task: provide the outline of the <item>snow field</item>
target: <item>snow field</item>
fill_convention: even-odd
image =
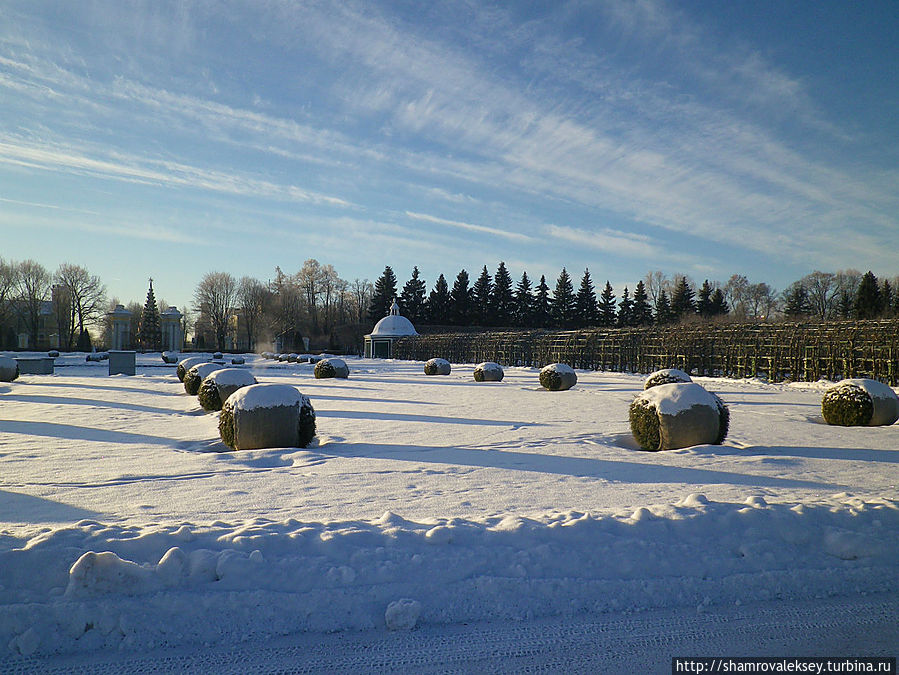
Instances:
[[[896,593],[899,528],[899,428],[829,428],[820,418],[820,398],[827,383],[781,385],[696,378],[730,405],[732,425],[726,444],[659,453],[636,452],[627,428],[627,406],[642,387],[643,377],[578,371],[579,383],[567,393],[541,389],[535,369],[507,368],[505,381],[487,388],[472,381],[472,366],[455,366],[449,377],[427,378],[420,363],[353,361],[351,381],[314,381],[310,365],[247,360],[259,382],[294,385],[310,397],[318,415],[318,446],[228,453],[217,437],[217,414],[205,414],[168,369],[139,356],[137,377],[105,377],[106,366],[71,359],[55,376],[26,376],[0,387],[0,653],[29,655],[119,650],[132,652],[177,645],[231,643],[307,631],[379,629],[401,631],[423,626],[674,609],[692,615],[774,601],[795,602]]]

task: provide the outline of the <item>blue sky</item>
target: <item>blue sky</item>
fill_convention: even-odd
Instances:
[[[766,1],[440,2],[118,2],[38,2],[0,1],[0,257],[16,260],[34,258],[53,270],[62,261],[82,264],[102,278],[112,296],[142,302],[151,275],[159,298],[185,306],[202,274],[216,269],[268,280],[277,266],[294,273],[311,256],[334,266],[343,279],[376,278],[389,263],[403,283],[417,264],[430,289],[437,277],[505,262],[516,279],[524,270],[553,284],[563,265],[578,279],[586,266],[597,283],[632,286],[650,269],[724,281],[734,272],[782,288],[812,270],[871,269],[883,277],[899,274],[899,2]]]

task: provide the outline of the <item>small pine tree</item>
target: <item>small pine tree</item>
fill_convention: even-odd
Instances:
[[[490,301],[490,308],[494,326],[510,326],[514,319],[515,299],[513,294],[511,277],[504,263],[501,260],[494,278]]]
[[[598,306],[593,283],[590,276],[589,269],[585,269],[575,300],[575,312],[576,310],[575,322],[578,327],[583,327],[596,325],[598,318]]]
[[[730,309],[724,294],[721,288],[716,288],[712,294],[710,300],[710,317],[724,316],[729,313]]]
[[[853,299],[849,292],[844,288],[840,293],[839,299],[837,305],[837,314],[839,318],[844,319],[852,318],[853,310]]]
[[[549,296],[549,289],[544,275],[541,275],[540,281],[536,289],[533,308],[533,326],[541,328],[547,328],[551,320],[551,302]]]
[[[667,294],[664,289],[660,290],[660,291],[655,304],[654,313],[654,320],[656,325],[665,325],[671,323],[673,319],[670,303]]]
[[[711,298],[713,291],[708,279],[706,279],[699,290],[696,305],[696,310],[699,315],[707,319],[712,316],[711,303]]]
[[[403,315],[407,318],[414,324],[420,321],[424,305],[426,301],[426,283],[419,276],[419,270],[417,266],[413,266],[412,277],[405,284],[399,298],[399,302]]]
[[[628,327],[633,325],[633,302],[630,297],[628,288],[625,286],[618,306],[617,327]]]
[[[598,306],[598,325],[604,327],[614,327],[616,324],[616,299],[609,281],[607,280],[604,288],[600,295]]]
[[[803,284],[799,282],[795,282],[784,294],[784,299],[785,303],[784,310],[784,315],[793,319],[798,319],[809,315],[811,311],[807,290]]]
[[[557,328],[569,328],[574,324],[576,307],[575,302],[575,296],[571,279],[565,268],[563,267],[556,284],[550,309],[551,317],[552,321]]]
[[[515,324],[520,327],[528,327],[533,325],[533,310],[534,300],[531,290],[531,282],[526,272],[523,272],[521,279],[518,283],[515,290],[514,305],[514,310]]]
[[[641,279],[636,285],[633,297],[632,318],[632,325],[637,326],[642,326],[651,325],[652,321],[652,309],[650,305],[644,282]]]
[[[859,319],[873,319],[879,317],[882,311],[882,296],[876,276],[869,270],[862,278],[857,290],[853,308],[855,317]]]
[[[882,308],[881,315],[886,318],[893,316],[894,295],[892,287],[888,279],[884,279],[881,284],[881,304]]]
[[[142,350],[153,351],[158,351],[161,347],[161,339],[160,320],[158,308],[153,289],[152,278],[149,281],[149,287],[145,304],[142,310],[138,334],[138,343]]]
[[[671,313],[676,320],[696,313],[695,293],[684,276],[678,277],[670,300],[671,308]]]
[[[485,264],[481,273],[472,288],[472,295],[473,317],[476,325],[485,326],[490,323],[490,300],[492,288],[492,281]]]
[[[471,298],[471,290],[469,287],[469,276],[466,270],[462,269],[458,274],[455,280],[453,288],[451,292],[451,305],[450,310],[451,322],[455,325],[465,326],[470,324],[472,319]]]
[[[379,277],[375,283],[369,306],[369,320],[374,323],[387,316],[394,300],[397,296],[397,280],[395,274],[390,266],[386,266],[383,274]]]
[[[451,300],[447,282],[443,274],[440,274],[434,288],[429,295],[426,305],[426,314],[428,322],[435,325],[446,325],[450,323],[450,312]]]

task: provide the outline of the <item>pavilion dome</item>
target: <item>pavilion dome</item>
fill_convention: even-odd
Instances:
[[[408,319],[400,315],[398,305],[395,299],[390,309],[390,313],[379,321],[371,332],[371,336],[376,337],[390,337],[413,336],[418,334],[413,325]]]

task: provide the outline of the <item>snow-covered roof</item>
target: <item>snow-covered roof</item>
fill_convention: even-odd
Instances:
[[[390,309],[390,313],[379,321],[375,326],[371,333],[371,337],[394,337],[418,335],[412,323],[406,318],[400,315],[398,303],[394,300]]]

